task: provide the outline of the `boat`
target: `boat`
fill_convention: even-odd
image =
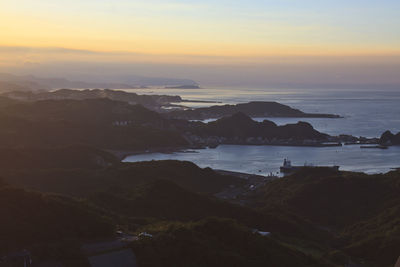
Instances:
[[[298,166],[292,165],[290,160],[286,159],[285,158],[283,164],[280,168],[280,172],[284,174],[285,175],[293,173],[301,169],[306,168],[328,168],[338,172],[339,169],[341,167],[336,165],[332,166],[313,166],[315,165],[305,163],[303,166],[299,165]]]

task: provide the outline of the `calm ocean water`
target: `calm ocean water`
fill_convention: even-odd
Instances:
[[[269,119],[279,124],[294,123],[300,120],[309,122],[318,130],[332,135],[349,134],[357,136],[379,137],[386,129],[396,133],[400,131],[400,92],[376,91],[360,92],[362,91],[301,90],[238,89],[222,88],[209,89],[182,90],[176,89],[153,89],[133,90],[138,93],[179,95],[186,99],[219,101],[223,103],[241,103],[251,101],[276,101],[307,112],[320,113],[331,113],[338,114],[345,117],[340,119],[309,119],[287,118],[255,118],[258,120]],[[284,158],[290,158],[294,164],[302,165],[305,161],[317,165],[328,165],[339,164],[343,170],[360,171],[371,173],[388,172],[391,168],[400,166],[400,147],[392,147],[386,150],[366,149],[361,149],[357,146],[349,146],[329,148],[288,147],[274,146],[229,146],[225,145],[214,149],[197,150],[193,153],[181,153],[165,154],[155,153],[128,157],[125,161],[133,161],[169,159],[186,160],[192,161],[202,167],[209,167],[213,168],[264,174],[278,171]],[[190,106],[202,106],[210,104],[189,103]]]

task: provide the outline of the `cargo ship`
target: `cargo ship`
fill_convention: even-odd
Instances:
[[[284,174],[284,175],[291,174],[303,168],[328,168],[338,172],[339,169],[341,167],[336,165],[332,166],[313,166],[315,165],[305,163],[303,166],[298,166],[292,165],[290,160],[286,159],[285,158],[283,164],[280,168],[280,172]]]

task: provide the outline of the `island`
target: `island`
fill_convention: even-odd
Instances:
[[[228,116],[209,123],[194,122],[184,131],[184,135],[191,145],[197,147],[206,146],[211,147],[215,147],[221,144],[254,145],[281,145],[304,146],[323,146],[324,143],[332,140],[329,135],[321,133],[316,130],[307,122],[299,122],[295,124],[289,124],[281,126],[277,126],[274,122],[267,120],[260,122],[256,122],[244,113],[239,112],[231,116]]]
[[[178,86],[171,86],[163,87],[166,89],[201,89],[200,86],[196,85],[180,85]]]
[[[396,134],[394,134],[390,131],[387,131],[383,133],[380,138],[379,141],[380,144],[386,146],[396,145],[400,145],[400,132]]]
[[[240,112],[252,117],[285,117],[308,118],[340,118],[340,115],[330,114],[306,113],[283,104],[275,102],[257,101],[247,103],[243,103],[232,105],[218,105],[207,107],[193,109],[177,110],[172,110],[167,114],[170,118],[190,120],[201,120],[221,118],[225,116],[230,116],[236,113]]]
[[[103,89],[87,89],[83,90],[65,89],[61,89],[49,92],[45,91],[40,92],[22,91],[12,91],[1,94],[1,96],[17,100],[30,102],[44,100],[74,100],[97,99],[104,98],[113,100],[126,102],[132,105],[139,104],[149,109],[159,111],[163,111],[163,108],[173,103],[178,103],[183,101],[180,96],[162,95],[141,95],[131,92],[127,92],[119,90]]]

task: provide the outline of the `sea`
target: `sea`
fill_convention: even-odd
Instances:
[[[348,134],[356,136],[373,137],[379,137],[384,131],[389,130],[395,133],[400,132],[400,91],[371,90],[317,89],[277,89],[255,88],[212,88],[190,89],[175,89],[151,88],[149,89],[130,89],[126,91],[142,94],[155,94],[178,95],[187,100],[194,100],[182,104],[189,107],[203,107],[213,105],[244,103],[251,101],[275,101],[309,113],[326,113],[339,115],[343,118],[252,118],[258,121],[270,120],[280,125],[302,121],[309,122],[317,130],[331,135]],[[310,164],[318,166],[339,165],[341,170],[371,173],[384,173],[400,166],[400,147],[394,146],[384,150],[380,149],[361,149],[359,145],[348,145],[340,147],[308,147],[266,146],[221,145],[214,149],[200,149],[168,153],[150,153],[127,156],[124,161],[131,162],[169,159],[191,161],[201,167],[250,173],[264,175],[277,174],[285,158],[290,159],[294,165]],[[219,103],[204,103],[195,101],[214,101]]]

